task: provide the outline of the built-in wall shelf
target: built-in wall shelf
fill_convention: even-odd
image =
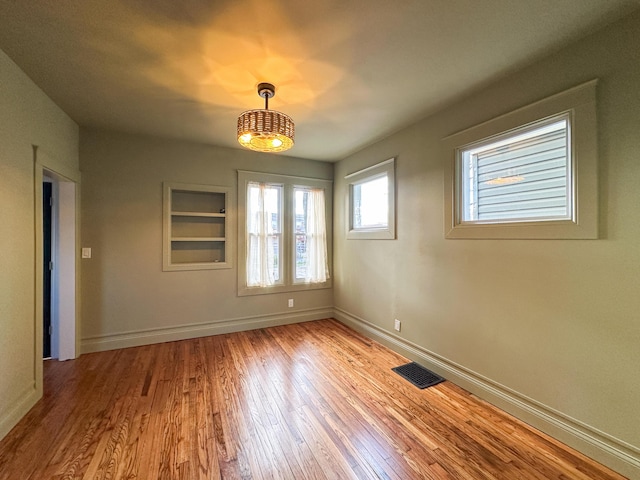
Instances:
[[[164,199],[163,220],[164,240],[163,271],[215,269],[231,268],[231,259],[229,250],[230,234],[227,215],[229,198],[229,190],[225,187],[191,184],[164,182]]]
[[[172,237],[171,240],[173,242],[190,242],[205,241],[216,242],[226,241],[225,237]]]
[[[195,212],[180,212],[174,211],[170,214],[175,217],[181,216],[190,217],[202,217],[221,218],[225,218],[226,214],[217,213]]]

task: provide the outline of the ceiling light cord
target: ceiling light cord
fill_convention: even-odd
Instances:
[[[265,99],[265,110],[268,110],[268,103],[269,99],[275,96],[275,86],[269,83],[260,83],[258,86],[258,94]]]

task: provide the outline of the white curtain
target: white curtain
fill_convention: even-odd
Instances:
[[[324,189],[310,189],[308,193],[306,213],[307,219],[307,257],[308,263],[306,271],[305,282],[312,283],[321,283],[326,282],[329,277],[329,271],[327,259],[327,237],[325,217],[325,210]]]
[[[278,210],[279,202],[277,198],[278,189],[262,183],[255,183],[251,182],[248,186],[247,197],[247,256],[246,261],[247,285],[263,287],[274,285],[279,279],[279,259],[277,255],[278,248],[279,232],[275,230],[273,218],[277,218],[276,228],[279,224],[279,214]],[[275,194],[275,201],[272,200]]]

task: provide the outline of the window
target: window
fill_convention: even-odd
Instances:
[[[239,176],[240,236],[239,255],[240,271],[238,281],[239,295],[271,293],[316,288],[330,287],[330,247],[328,243],[331,233],[331,181],[240,171]]]
[[[595,81],[546,99],[444,139],[453,159],[445,171],[445,234],[447,238],[597,238],[597,156],[595,110]]]
[[[571,184],[570,179],[570,116],[566,113],[561,115],[509,133],[498,139],[493,138],[472,144],[459,150],[462,169],[462,222],[503,222],[529,220],[570,219]]]
[[[349,181],[348,222],[347,239],[395,239],[395,195],[394,158],[344,177]]]

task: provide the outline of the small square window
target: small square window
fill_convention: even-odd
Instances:
[[[395,195],[394,158],[344,177],[349,181],[348,222],[349,220],[347,239],[395,239]]]

